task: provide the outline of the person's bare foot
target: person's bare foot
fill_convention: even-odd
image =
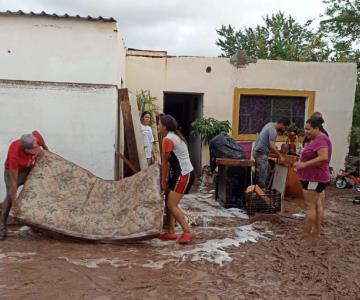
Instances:
[[[317,234],[316,235],[312,233],[312,234],[305,236],[304,237],[304,243],[308,250],[315,250],[312,248],[316,248],[318,244],[319,240],[319,238]]]

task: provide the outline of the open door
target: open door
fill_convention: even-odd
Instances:
[[[191,135],[191,123],[203,116],[203,93],[190,93],[168,92],[164,92],[164,113],[172,115],[178,122],[181,131],[185,137],[189,144],[189,150],[190,158],[194,167],[196,176],[201,176],[202,160],[202,145],[200,136],[195,137]]]

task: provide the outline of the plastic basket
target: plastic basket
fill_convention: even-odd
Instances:
[[[253,191],[249,192],[245,192],[245,194],[246,208],[249,215],[252,215],[257,212],[270,213],[275,213],[281,210],[281,193],[273,188],[273,190],[265,191],[265,195],[270,199],[270,204],[267,203]]]

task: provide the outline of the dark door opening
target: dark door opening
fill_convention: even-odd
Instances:
[[[197,93],[186,93],[168,92],[164,92],[164,113],[172,115],[178,122],[181,131],[185,137],[188,142],[189,146],[189,150],[190,158],[194,167],[196,175],[201,175],[201,154],[202,148],[201,139],[199,136],[195,137],[191,135],[191,123],[197,119],[203,117],[203,94]]]

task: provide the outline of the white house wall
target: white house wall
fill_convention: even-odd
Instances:
[[[204,116],[209,117],[211,116],[221,120],[228,120],[232,121],[233,115],[234,88],[249,88],[315,91],[315,110],[323,113],[326,122],[325,127],[329,133],[334,145],[334,152],[332,164],[336,170],[342,167],[348,151],[348,137],[352,122],[352,115],[356,82],[356,65],[352,63],[309,63],[278,61],[267,61],[261,60],[244,68],[238,69],[232,66],[227,58],[173,57],[153,58],[149,57],[127,56],[126,73],[127,77],[127,87],[134,92],[141,89],[149,89],[154,97],[158,97],[160,108],[163,104],[163,91],[204,93]],[[203,154],[204,158],[203,162],[206,163],[208,158],[208,151],[204,147]],[[210,74],[205,71],[208,65],[212,70]]]
[[[2,175],[9,144],[23,134],[38,130],[43,136],[50,150],[71,161],[87,169],[101,178],[114,179],[114,147],[116,131],[117,111],[117,88],[113,86],[54,84],[46,83],[19,83],[2,81],[0,85],[0,171]],[[2,201],[5,191],[4,181],[0,180],[0,201]]]
[[[84,83],[121,85],[121,78],[125,78],[125,51],[121,33],[117,31],[117,22],[108,22],[61,18],[25,16],[0,16],[0,79]]]

